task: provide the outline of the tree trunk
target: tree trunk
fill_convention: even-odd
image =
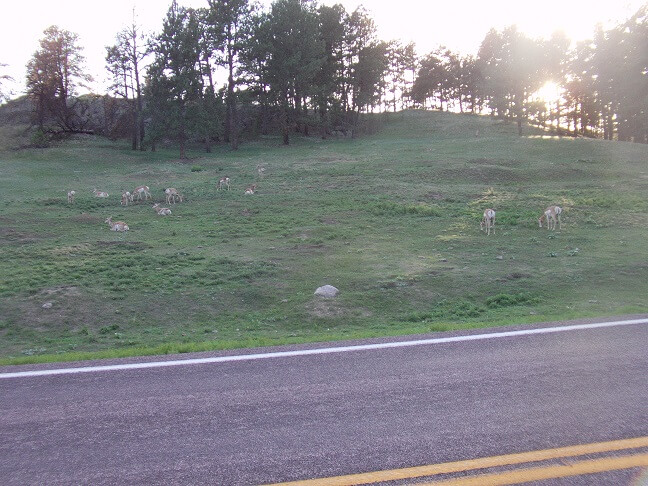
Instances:
[[[180,159],[186,159],[186,122],[185,118],[186,112],[185,108],[183,107],[180,113],[181,118],[180,121],[179,139],[180,149]]]
[[[135,100],[132,100],[131,120],[132,125],[131,128],[131,149],[134,151],[138,150],[138,124],[137,113],[135,109]]]
[[[281,119],[282,123],[283,144],[288,146],[290,142],[289,131],[289,108],[288,93],[286,92],[284,96],[284,99]]]

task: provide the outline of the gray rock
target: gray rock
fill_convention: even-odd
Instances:
[[[327,298],[332,298],[336,296],[339,292],[339,291],[336,287],[329,285],[324,285],[324,286],[317,288],[317,289],[314,294],[318,296],[319,296]]]
[[[43,310],[44,309],[48,309],[52,308],[53,304],[52,302],[47,302],[42,305]]]

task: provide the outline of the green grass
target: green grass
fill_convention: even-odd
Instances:
[[[390,115],[376,134],[355,140],[298,139],[286,148],[273,136],[244,144],[236,153],[222,148],[211,154],[191,151],[192,160],[180,161],[174,148],[144,153],[130,151],[127,143],[80,135],[46,149],[17,149],[16,129],[0,129],[0,190],[4,204],[0,219],[0,364],[10,364],[195,351],[417,333],[570,318],[648,312],[648,250],[645,244],[648,224],[648,146],[597,140],[547,137],[529,128],[527,136],[517,137],[515,127],[483,117],[416,112]],[[121,207],[120,193],[143,184],[150,185],[155,201],[165,204],[163,188],[176,186],[187,198],[168,217],[158,217],[148,202]],[[564,206],[562,232],[538,228],[537,217],[552,203]],[[496,234],[488,237],[478,227],[485,207],[497,210]],[[318,300],[312,293],[324,283],[338,287],[341,292],[335,300]],[[105,218],[126,221],[132,230],[125,234],[110,232]],[[217,181],[225,174],[232,179],[232,191],[216,191]],[[93,187],[111,193],[107,201],[92,197]],[[66,191],[76,190],[76,204],[67,205]],[[254,196],[242,194],[252,182],[260,187]],[[267,168],[263,178],[256,171],[259,163]]]

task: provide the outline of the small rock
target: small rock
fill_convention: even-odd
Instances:
[[[43,310],[44,309],[48,309],[52,308],[53,304],[52,302],[47,302],[42,305]]]
[[[500,255],[495,258],[498,260],[503,260],[504,258],[504,257]]]
[[[329,298],[335,297],[339,292],[339,291],[336,287],[329,285],[324,285],[324,286],[317,288],[317,289],[314,294],[322,297]]]

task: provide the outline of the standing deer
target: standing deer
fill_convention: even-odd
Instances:
[[[110,227],[111,231],[124,232],[129,230],[129,229],[128,225],[124,222],[120,221],[113,222],[112,217],[108,217],[105,221]]]
[[[137,196],[137,197],[140,202],[142,200],[142,196],[144,196],[144,200],[146,200],[150,198],[152,198],[149,187],[147,186],[138,186],[140,187],[136,187],[133,191],[133,196]]]
[[[543,219],[546,219],[548,229],[554,231],[556,226],[556,222],[558,222],[559,230],[561,229],[561,220],[560,216],[562,212],[562,208],[558,206],[549,206],[544,212],[538,220],[540,229],[543,227]]]
[[[166,195],[166,199],[167,203],[168,204],[172,203],[175,204],[176,198],[181,202],[183,201],[183,196],[174,188],[168,188],[164,190],[164,191]]]
[[[219,190],[226,186],[228,191],[229,189],[230,191],[230,178],[226,176],[221,178],[220,179],[217,188],[217,190]]]
[[[495,218],[496,214],[495,210],[489,208],[484,211],[482,220],[480,224],[480,230],[483,231],[485,227],[489,236],[492,227],[494,235],[495,233]]]
[[[121,202],[122,205],[127,206],[128,206],[129,202],[133,202],[133,196],[130,192],[126,191],[122,193]]]
[[[70,190],[67,194],[67,200],[69,204],[74,203],[75,195],[76,194],[74,190]]]

